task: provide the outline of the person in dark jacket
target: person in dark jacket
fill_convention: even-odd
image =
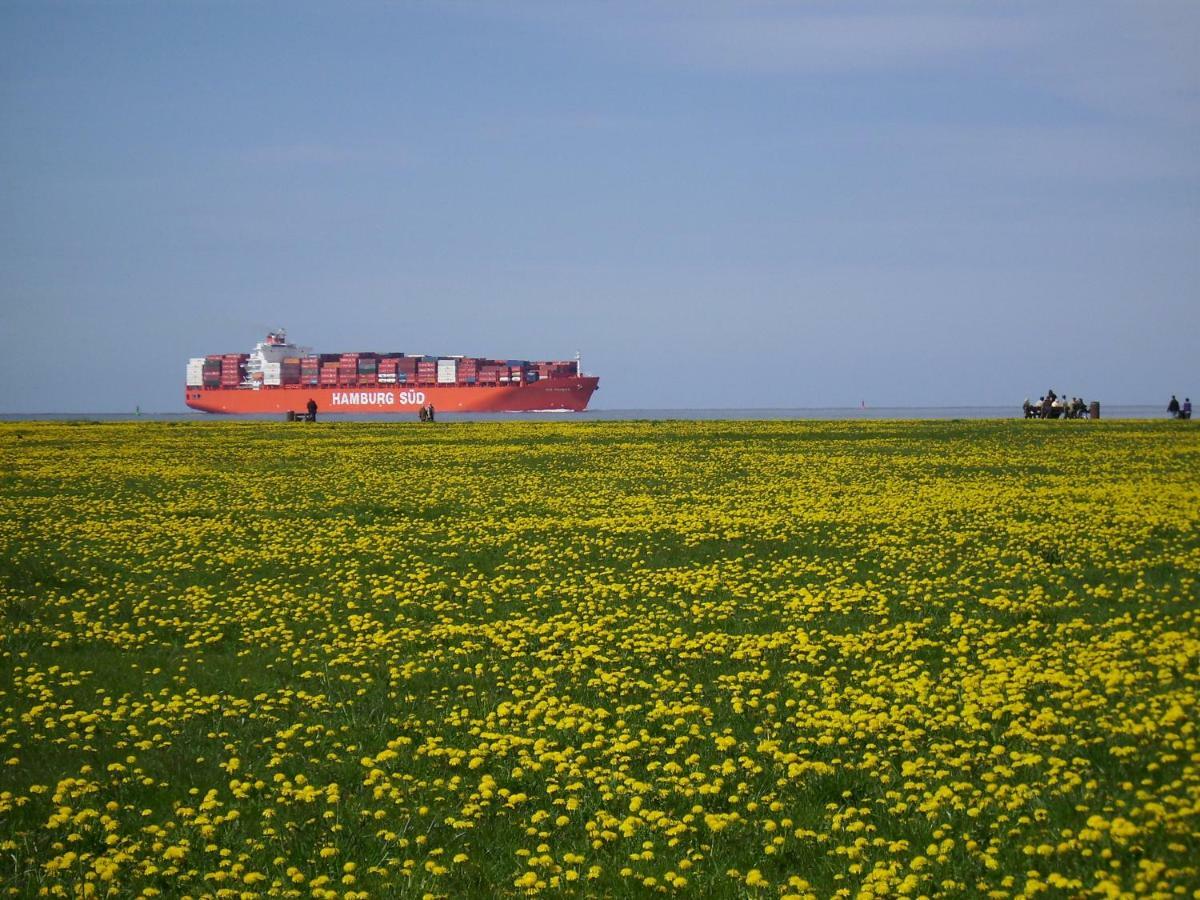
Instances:
[[[1174,418],[1179,418],[1180,406],[1179,402],[1174,394],[1172,394],[1167,409],[1168,413]]]
[[[314,399],[310,397],[306,405],[308,420],[315,423],[318,406]]]
[[[435,421],[435,412],[434,407],[431,402],[428,407],[428,421],[432,423]]]

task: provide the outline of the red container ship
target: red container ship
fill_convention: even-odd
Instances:
[[[310,399],[316,403],[320,413],[367,413],[414,412],[430,404],[439,412],[476,412],[584,411],[600,379],[580,373],[578,359],[563,361],[499,360],[458,356],[442,357],[393,353],[365,353],[318,354],[288,342],[284,330],[272,332],[248,354],[221,354],[189,359],[184,400],[189,407],[207,412],[236,414],[304,412]]]

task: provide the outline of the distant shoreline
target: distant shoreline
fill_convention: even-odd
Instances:
[[[983,420],[1023,419],[1021,405],[1017,403],[1010,406],[935,406],[715,408],[699,409],[673,408],[651,409],[592,409],[584,412],[518,413],[456,413],[439,410],[439,418],[445,421],[597,421],[624,420],[790,420],[843,421],[897,419],[926,420],[964,419]],[[80,412],[62,413],[40,412],[36,413],[0,413],[0,422],[67,421],[86,419],[105,421],[199,421],[282,421],[281,415],[218,415],[194,412]],[[1107,404],[1101,403],[1101,419],[1169,419],[1164,404]],[[381,413],[377,414],[330,414],[325,422],[415,422],[415,416],[407,413]]]

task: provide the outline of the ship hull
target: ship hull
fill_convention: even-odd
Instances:
[[[437,412],[495,412],[584,411],[598,384],[598,377],[576,376],[546,379],[522,385],[401,384],[309,387],[299,385],[253,388],[186,388],[185,402],[190,408],[206,412],[233,414],[304,413],[309,399],[317,403],[318,415],[352,413],[416,413],[423,406],[432,404]]]

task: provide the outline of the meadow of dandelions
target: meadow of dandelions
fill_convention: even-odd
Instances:
[[[0,424],[0,890],[19,896],[319,897],[631,896],[1195,896],[1200,887],[1200,621],[1200,442],[1186,423],[606,422],[555,421],[436,425],[325,423]]]

